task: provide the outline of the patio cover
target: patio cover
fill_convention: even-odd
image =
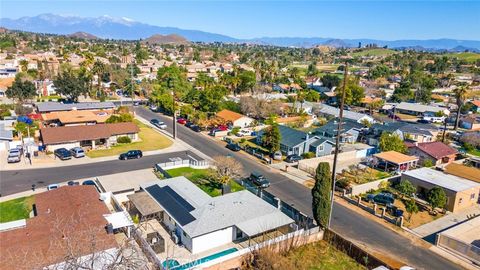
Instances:
[[[146,192],[138,192],[127,196],[130,201],[136,208],[140,213],[142,216],[146,216],[155,214],[163,211],[163,210],[158,203],[151,198]]]
[[[120,228],[133,226],[133,224],[134,224],[129,215],[126,211],[121,211],[123,212],[116,212],[111,214],[107,214],[103,215],[108,222],[108,223],[112,224],[113,229],[118,229]]]
[[[406,163],[412,162],[418,160],[418,158],[419,157],[406,155],[395,151],[389,151],[380,153],[374,155],[375,158],[381,159],[394,164],[400,165]]]

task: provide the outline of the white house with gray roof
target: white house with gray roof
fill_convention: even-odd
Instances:
[[[346,119],[352,120],[361,123],[365,121],[367,121],[370,123],[374,123],[375,121],[372,117],[366,114],[359,113],[347,110],[343,110],[343,117]],[[319,115],[321,115],[333,117],[338,118],[340,113],[340,109],[335,107],[330,106],[325,104],[321,104],[317,110]]]
[[[428,105],[423,104],[419,103],[415,103],[401,102],[401,103],[395,106],[395,111],[401,113],[415,115],[434,115],[437,113],[441,112],[446,115],[449,115],[450,113],[449,109],[443,107]]]
[[[113,109],[117,106],[112,102],[89,102],[71,103],[49,102],[44,102],[40,103],[35,104],[38,113],[43,113],[59,111],[85,110],[92,110]]]
[[[295,221],[284,214],[280,210],[248,191],[240,191],[216,197],[211,197],[183,176],[162,180],[142,184],[141,188],[158,203],[162,210],[161,221],[168,229],[193,255],[213,248],[225,245],[237,240],[246,239],[284,227],[287,227]]]

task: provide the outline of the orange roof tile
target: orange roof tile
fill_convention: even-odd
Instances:
[[[243,115],[238,113],[225,109],[216,114],[216,116],[223,119],[223,120],[229,122],[227,121],[233,122],[245,116]]]

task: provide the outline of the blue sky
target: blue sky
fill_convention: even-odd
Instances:
[[[286,0],[280,1],[267,0],[253,1],[239,1],[227,0],[205,1],[201,0],[191,1],[125,1],[100,1],[56,0],[46,1],[0,0],[0,17],[18,18],[24,16],[32,16],[45,13],[94,17],[104,15],[119,17],[126,17],[149,24],[200,30],[229,35],[237,38],[268,37],[320,37],[343,38],[369,38],[390,40],[399,39],[415,39],[448,38],[480,40],[480,1],[405,1],[384,0],[380,1],[290,1]]]

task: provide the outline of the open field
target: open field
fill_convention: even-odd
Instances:
[[[445,56],[453,58],[457,58],[460,60],[464,60],[468,62],[475,62],[475,61],[480,59],[480,53],[468,52],[464,52],[460,53],[451,53],[445,54]]]
[[[374,49],[363,49],[363,50],[352,53],[352,56],[360,56],[358,57],[365,56],[386,56],[391,55],[396,53],[398,52],[390,49],[376,48]]]
[[[141,141],[124,144],[118,144],[113,146],[108,149],[102,149],[89,151],[86,155],[89,157],[94,158],[110,156],[118,155],[127,151],[135,149],[135,150],[148,151],[163,149],[169,147],[173,142],[163,135],[142,123],[138,121],[134,122],[139,126],[140,130],[139,135]]]
[[[29,218],[29,215],[32,210],[32,207],[34,203],[34,196],[28,197],[23,197],[3,202],[0,203],[0,223],[8,222],[23,219]]]
[[[165,171],[171,176],[174,177],[180,176],[184,176],[208,194],[213,197],[222,195],[221,187],[218,183],[211,181],[211,172],[207,169],[194,169],[188,167],[178,168]],[[234,180],[230,181],[231,192],[239,191],[245,189],[236,182]]]

